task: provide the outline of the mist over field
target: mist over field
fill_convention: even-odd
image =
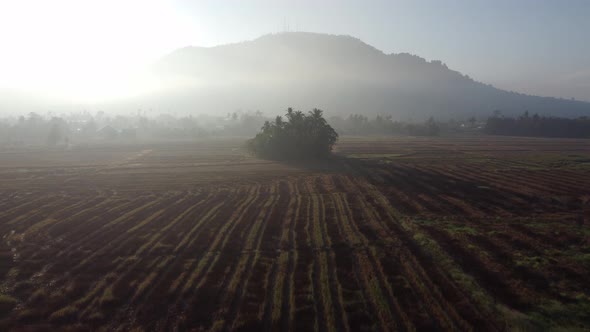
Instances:
[[[0,331],[590,331],[590,110],[590,2],[583,0],[556,1],[310,0],[189,1],[185,0],[22,0],[0,2]]]

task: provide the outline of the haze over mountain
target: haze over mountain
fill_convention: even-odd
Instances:
[[[162,58],[150,68],[150,79],[156,82],[150,90],[131,98],[112,100],[88,105],[45,97],[20,91],[0,93],[0,111],[10,110],[22,113],[32,111],[42,112],[47,111],[61,112],[78,111],[87,107],[112,112],[133,112],[138,109],[187,114],[204,113],[222,115],[236,111],[259,110],[269,115],[281,114],[288,105],[303,110],[319,107],[329,115],[339,114],[344,116],[354,113],[369,115],[389,114],[400,120],[421,121],[431,116],[441,120],[474,116],[484,119],[498,109],[505,115],[520,114],[527,110],[531,113],[569,117],[590,115],[590,103],[571,100],[532,96],[501,90],[473,79],[449,68],[440,61],[428,61],[418,56],[405,53],[386,54],[358,39],[348,36],[301,32],[287,32],[263,36],[251,41],[212,47],[187,47],[179,49]]]
[[[470,116],[487,116],[498,110],[507,115],[519,114],[527,110],[532,113],[570,117],[590,114],[590,103],[561,99],[531,96],[500,90],[482,83],[449,68],[441,61],[429,61],[408,53],[386,54],[354,37],[298,32],[291,32],[264,36],[252,41],[207,48],[199,47],[182,48],[163,58],[155,67],[156,72],[168,88],[150,98],[153,103],[185,111],[229,112],[236,110],[259,110],[272,114],[290,105],[300,109],[321,108],[332,114],[390,114],[403,119],[420,120],[428,116],[443,118]]]

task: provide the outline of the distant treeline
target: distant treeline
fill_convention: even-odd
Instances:
[[[17,117],[0,118],[0,146],[45,145],[54,146],[99,141],[109,141],[122,142],[144,140],[186,140],[199,139],[210,136],[249,136],[254,135],[268,118],[258,111],[236,112],[221,116],[200,115],[196,116],[180,116],[168,114],[147,115],[140,111],[136,114],[118,115],[108,115],[103,112],[92,113],[84,111],[75,113],[58,115],[49,113],[44,115],[33,113]]]
[[[55,146],[101,141],[113,141],[120,142],[146,140],[191,140],[214,136],[230,136],[251,137],[261,130],[266,120],[273,122],[272,118],[259,111],[239,111],[222,115],[213,115],[201,114],[197,115],[159,114],[139,110],[134,114],[107,114],[101,111],[94,113],[85,111],[62,114],[49,113],[45,114],[31,113],[27,115],[0,118],[0,146],[44,145]],[[326,121],[341,135],[393,135],[434,136],[478,131],[483,125],[476,122],[475,117],[464,121],[456,121],[438,122],[432,117],[423,122],[413,123],[394,121],[391,115],[378,115],[372,118],[358,114],[352,114],[347,117],[333,116]]]
[[[575,119],[552,117],[545,117],[535,114],[531,117],[527,110],[522,116],[515,118],[504,117],[496,114],[488,119],[484,129],[484,133],[495,135],[524,136],[551,137],[576,138],[590,138],[590,118],[586,117],[582,117]]]
[[[352,114],[345,118],[339,117],[330,117],[329,122],[340,135],[399,135],[422,136],[438,136],[444,134],[462,133],[477,130],[478,124],[475,118],[471,118],[465,121],[458,121],[438,122],[432,117],[421,123],[411,123],[396,121],[389,115],[384,116],[378,115],[374,118],[370,118],[366,116],[358,114]]]

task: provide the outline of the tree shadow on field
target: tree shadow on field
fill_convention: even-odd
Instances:
[[[453,215],[526,215],[533,213],[576,213],[579,225],[584,225],[584,219],[582,207],[582,199],[579,192],[563,192],[563,199],[555,199],[555,194],[548,192],[541,192],[537,189],[529,189],[518,182],[514,185],[502,183],[497,184],[494,179],[479,175],[476,168],[467,176],[450,168],[438,167],[431,168],[425,163],[420,164],[397,162],[380,158],[359,158],[335,153],[324,159],[290,160],[275,160],[279,163],[317,174],[345,175],[360,179],[374,186],[384,194],[394,200],[401,210],[413,214],[423,211],[440,214]]]
[[[356,158],[352,158],[341,154],[333,154],[325,158],[307,159],[300,159],[296,160],[292,159],[270,159],[273,161],[286,166],[293,167],[315,173],[336,174],[356,175],[357,176],[366,175],[365,169],[370,165],[375,163],[375,161],[364,160]]]

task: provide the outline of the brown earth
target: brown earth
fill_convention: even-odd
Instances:
[[[116,146],[96,145],[52,150],[37,148],[0,151],[0,330],[231,330],[504,330],[590,327],[590,291],[587,280],[590,273],[590,221],[587,216],[590,187],[590,140],[480,137],[460,138],[343,138],[336,149],[338,155],[331,161],[301,164],[286,164],[256,159],[243,152],[241,140],[221,140]]]

